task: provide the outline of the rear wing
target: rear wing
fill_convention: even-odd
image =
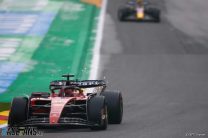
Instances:
[[[49,90],[50,88],[50,90],[63,87],[64,86],[75,86],[81,88],[88,88],[99,87],[103,86],[101,87],[106,87],[106,82],[103,80],[84,80],[80,81],[76,80],[56,80],[51,82],[50,83]]]

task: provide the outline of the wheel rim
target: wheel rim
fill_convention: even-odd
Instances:
[[[108,118],[107,111],[107,106],[103,107],[103,109],[101,111],[101,125],[105,125],[105,122],[106,124],[108,119],[106,118]]]

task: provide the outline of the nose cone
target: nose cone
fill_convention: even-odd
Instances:
[[[144,13],[137,13],[137,18],[139,19],[143,19],[144,17]]]
[[[138,19],[144,19],[144,8],[143,7],[139,7],[138,9],[137,7],[137,11],[136,15]]]
[[[55,113],[51,113],[53,114],[50,114],[50,124],[57,124],[59,120],[60,116],[60,114]]]
[[[51,121],[48,123],[53,124],[58,124],[58,122],[61,116],[61,114],[63,110],[63,109],[67,103],[72,99],[70,98],[63,98],[59,97],[55,97],[51,99],[51,106],[50,117],[49,121]]]

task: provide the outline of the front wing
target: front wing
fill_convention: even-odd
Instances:
[[[127,18],[126,16],[126,20],[133,21],[154,21],[155,19],[151,16],[147,14],[146,15],[145,13],[143,18],[138,18],[136,14],[133,14],[129,15]]]
[[[50,124],[49,122],[49,118],[44,117],[42,118],[34,118],[26,120],[26,121],[19,124],[21,126],[87,126],[85,127],[99,126],[99,124],[92,122],[89,121],[81,118],[74,118],[62,117],[60,118],[58,123],[56,124]]]

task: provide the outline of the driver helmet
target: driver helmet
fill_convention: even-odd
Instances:
[[[65,96],[72,97],[74,95],[75,89],[66,89],[64,90]]]
[[[137,2],[136,0],[137,4],[142,5],[143,1],[144,0],[137,0]]]

